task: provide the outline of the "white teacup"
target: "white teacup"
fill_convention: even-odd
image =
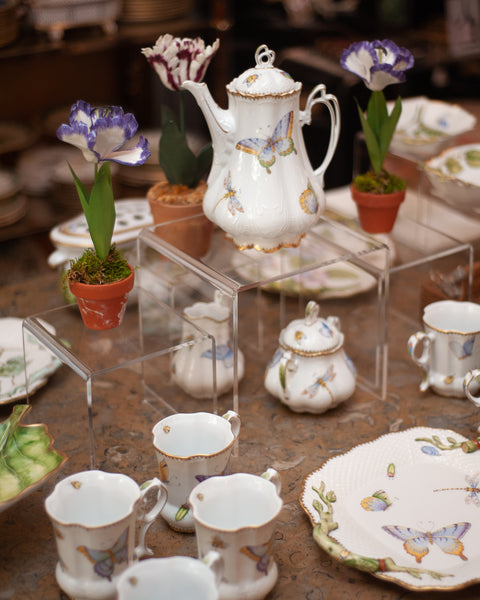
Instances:
[[[437,393],[444,396],[464,397],[464,377],[467,372],[480,364],[480,304],[450,300],[433,302],[425,307],[423,318],[424,331],[417,332],[408,339],[408,350],[413,361],[425,370],[425,375],[420,387],[423,392],[430,387]],[[416,352],[421,345],[422,349],[419,357]]]
[[[168,490],[168,499],[162,511],[161,515],[174,530],[184,532],[193,532],[195,528],[188,500],[190,492],[198,483],[209,477],[223,475],[227,472],[230,457],[234,444],[238,437],[241,423],[238,414],[233,411],[229,411],[222,416],[204,412],[192,413],[178,413],[165,418],[156,424],[153,429],[153,442],[159,466],[160,478]]]
[[[145,545],[145,535],[148,528],[164,506],[167,496],[166,488],[156,477],[139,487],[135,481],[126,475],[92,470],[74,474],[59,482],[45,501],[46,511],[53,525],[59,560],[56,569],[57,582],[67,595],[76,600],[109,600],[115,598],[115,583],[120,574],[136,559],[146,554],[153,554]],[[137,521],[141,522],[139,545],[135,548],[135,533]],[[153,508],[146,514],[146,505],[151,492],[155,499]]]
[[[279,475],[274,469],[269,469],[261,476],[241,473],[220,477],[213,477],[197,485],[190,494],[189,501],[193,511],[199,556],[204,557],[212,550],[218,551],[223,559],[223,577],[219,589],[220,600],[259,600],[265,597],[275,585],[278,575],[277,567],[271,552],[271,540],[277,519],[283,504],[279,495],[281,486]]]
[[[223,563],[221,556],[213,550],[202,561],[194,558],[183,556],[177,556],[165,558],[153,558],[144,560],[130,567],[119,577],[117,585],[118,600],[218,600],[218,585],[221,578]]]

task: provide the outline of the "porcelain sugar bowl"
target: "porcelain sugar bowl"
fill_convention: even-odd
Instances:
[[[325,319],[319,318],[319,305],[311,300],[307,305],[304,319],[294,320],[281,331],[279,339],[279,346],[266,370],[264,383],[267,390],[296,412],[322,413],[348,399],[353,393],[355,388],[356,372],[354,365],[343,349],[344,336],[339,327],[339,318],[330,316]]]

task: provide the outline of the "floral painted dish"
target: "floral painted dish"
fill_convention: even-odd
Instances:
[[[357,446],[345,454],[330,459],[305,479],[300,502],[314,526],[314,538],[321,547],[344,564],[413,590],[448,590],[459,589],[480,581],[478,541],[480,534],[480,459],[474,451],[480,447],[478,440],[469,440],[450,430],[417,427],[402,432],[387,434],[371,442]]]
[[[17,405],[13,408],[11,416],[0,424],[0,450],[2,458],[0,465],[0,512],[6,509],[41,485],[47,478],[60,468],[63,463],[67,460],[66,456],[56,451],[53,447],[53,439],[44,424],[24,425],[20,424],[23,418],[30,409],[30,405]]]
[[[0,405],[13,402],[26,396],[25,366],[23,344],[22,319],[16,318],[1,318],[0,323]],[[28,370],[30,378],[29,385],[29,395],[45,384],[51,374],[60,366],[61,362],[48,350],[29,334],[27,340],[28,347],[26,353],[29,361]]]
[[[433,188],[433,193],[450,205],[458,209],[476,212],[480,212],[480,144],[469,144],[450,148],[426,162],[424,168]]]
[[[472,129],[476,123],[476,118],[469,112],[457,105],[441,101],[428,99],[427,97],[422,96],[402,100],[402,112],[394,134],[390,148],[393,153],[412,155],[417,158],[423,159],[436,155],[452,143],[455,137]],[[388,103],[389,110],[393,107],[393,103]]]

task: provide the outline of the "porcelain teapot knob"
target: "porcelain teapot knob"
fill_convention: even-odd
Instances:
[[[306,325],[310,326],[314,324],[318,318],[319,312],[319,305],[314,301],[309,301],[306,307],[305,314],[305,319]]]
[[[266,68],[273,66],[276,54],[272,49],[271,51],[265,43],[257,48],[255,55],[256,67]]]

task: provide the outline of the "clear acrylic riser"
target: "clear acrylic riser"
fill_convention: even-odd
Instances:
[[[85,327],[76,304],[67,305],[26,318],[23,322],[23,331],[27,401],[38,386],[38,379],[43,377],[35,360],[40,345],[42,354],[45,349],[55,357],[59,367],[54,376],[62,392],[57,392],[49,384],[49,393],[59,393],[57,418],[62,414],[67,422],[74,403],[83,403],[85,407],[84,420],[75,426],[85,428],[85,462],[94,468],[116,447],[121,454],[123,447],[128,447],[128,440],[109,439],[110,426],[115,422],[117,411],[128,409],[132,417],[129,434],[132,438],[148,436],[156,422],[174,412],[219,411],[216,392],[215,353],[215,340],[206,332],[174,311],[137,284],[130,295],[123,323],[116,328],[103,331],[92,330]],[[202,376],[206,386],[211,390],[207,398],[200,400],[193,398],[185,384],[189,379],[189,373],[179,373],[174,367],[180,352],[195,352],[209,356],[202,363]],[[41,416],[41,404],[36,403],[36,413]]]
[[[211,248],[201,260],[188,255],[163,239],[168,223],[144,229],[138,239],[138,260],[141,285],[180,314],[195,302],[212,302],[216,295],[221,294],[223,303],[229,307],[234,375],[234,385],[231,395],[232,407],[238,412],[243,388],[238,365],[239,352],[244,356],[245,378],[254,378],[259,397],[265,392],[263,385],[264,372],[277,347],[281,330],[292,320],[304,317],[306,304],[311,300],[319,301],[321,317],[338,316],[345,336],[345,349],[357,368],[359,384],[381,395],[386,393],[386,310],[388,298],[389,250],[387,245],[329,218],[321,217],[317,225],[305,235],[298,247],[281,249],[271,253],[254,250],[238,250],[220,229],[214,228]],[[187,218],[192,225],[198,217]]]

